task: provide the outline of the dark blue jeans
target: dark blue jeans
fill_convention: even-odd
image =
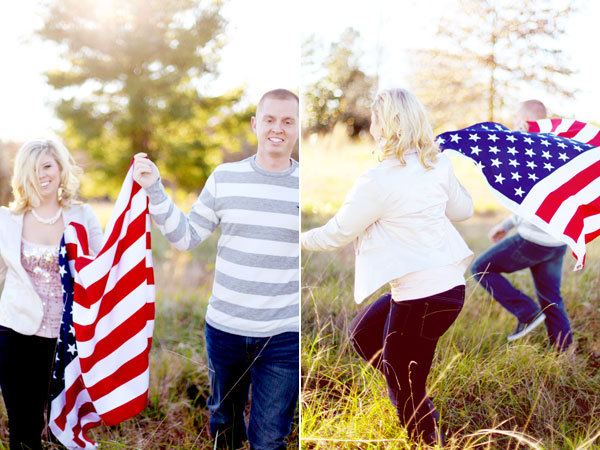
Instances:
[[[389,398],[396,410],[401,424],[405,426],[410,436],[416,440],[420,434],[427,436],[434,432],[438,425],[436,420],[437,410],[426,394],[426,382],[432,363],[438,340],[456,320],[464,304],[465,286],[461,285],[444,292],[420,299],[395,302],[389,293],[384,295],[361,311],[350,323],[348,333],[353,346],[360,356],[382,372],[387,382]]]
[[[238,449],[247,437],[253,450],[273,450],[286,448],[285,438],[290,432],[299,393],[299,333],[290,332],[262,338],[240,336],[224,332],[206,324],[206,339],[211,395],[208,401],[211,434],[218,448]],[[252,396],[249,421],[247,431],[244,420],[244,413],[251,384]]]
[[[566,313],[560,291],[563,258],[567,246],[550,247],[540,245],[524,239],[516,234],[501,241],[490,248],[476,259],[472,265],[471,270],[475,277],[486,290],[492,294],[493,298],[497,301],[522,322],[527,322],[531,319],[542,309],[546,317],[545,323],[551,345],[560,350],[566,349],[572,342],[572,337],[569,320]],[[540,305],[512,285],[501,273],[510,273],[529,268],[533,277],[537,297]]]
[[[41,438],[44,427],[44,414],[49,388],[51,370],[56,343],[56,339],[23,335],[0,325],[0,387],[8,415],[10,450],[28,449],[33,450],[42,449]]]

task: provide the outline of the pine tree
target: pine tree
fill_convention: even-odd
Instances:
[[[436,48],[415,51],[416,70],[411,81],[419,98],[424,102],[431,114],[434,127],[444,129],[462,127],[476,122],[508,120],[507,107],[532,96],[530,88],[540,88],[553,95],[572,96],[573,92],[566,88],[565,78],[572,74],[557,43],[565,31],[566,20],[573,9],[572,2],[547,0],[458,0],[456,10],[446,12],[440,22],[436,39]]]
[[[57,115],[65,124],[64,139],[71,150],[83,150],[89,158],[86,167],[87,190],[95,195],[117,192],[133,155],[138,152],[146,152],[159,166],[163,177],[186,189],[196,189],[202,186],[211,169],[222,160],[223,151],[238,151],[250,136],[249,120],[251,112],[236,107],[243,93],[240,89],[216,98],[198,96],[198,88],[206,77],[216,73],[219,51],[222,47],[225,22],[220,13],[220,2],[200,2],[192,0],[126,0],[122,1],[56,0],[50,4],[43,28],[38,32],[42,37],[59,44],[65,68],[47,72],[48,83],[54,88],[62,91],[63,99],[57,106]]]

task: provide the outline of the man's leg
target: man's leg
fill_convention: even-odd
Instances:
[[[529,255],[526,249],[528,242],[516,234],[501,241],[490,248],[476,259],[471,267],[471,271],[480,284],[503,306],[521,322],[529,322],[540,310],[539,306],[528,296],[517,289],[504,277],[499,273],[510,273],[530,267],[540,262],[535,255]]]
[[[289,435],[299,395],[299,333],[287,332],[270,337],[257,339],[255,357],[251,367],[252,389],[251,410],[248,431],[248,437],[252,450],[273,450],[286,448],[285,438]]]
[[[565,350],[572,342],[572,335],[569,321],[560,292],[563,258],[566,250],[566,246],[548,248],[551,253],[551,258],[530,268],[531,270],[535,285],[538,299],[546,316],[546,327],[551,345],[556,347],[559,350]]]
[[[244,412],[248,397],[250,377],[247,359],[247,338],[224,332],[206,324],[205,331],[211,394],[208,400],[208,406],[210,413],[210,428],[211,434],[216,443],[216,448],[225,448],[236,449],[241,446],[246,438],[246,430],[244,418]]]

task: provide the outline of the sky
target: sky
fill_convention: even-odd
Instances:
[[[325,51],[331,42],[336,41],[345,27],[352,26],[361,32],[366,72],[379,72],[381,88],[405,85],[409,67],[408,50],[431,43],[439,17],[454,0],[429,0],[425,2],[416,0],[372,0],[367,3],[357,0],[226,0],[222,10],[229,23],[227,31],[228,42],[221,55],[220,74],[207,88],[207,95],[216,95],[241,85],[247,88],[247,101],[256,103],[264,91],[279,87],[296,90],[308,75],[300,70],[300,46],[307,35],[318,35]],[[61,96],[46,84],[43,72],[60,65],[54,46],[32,37],[32,32],[41,26],[40,7],[41,0],[22,0],[0,3],[0,38],[4,69],[0,73],[0,141],[21,141],[38,137],[51,137],[62,125],[54,115],[53,106]],[[551,110],[578,119],[600,122],[600,90],[597,82],[600,60],[590,54],[590,31],[595,29],[600,12],[600,2],[588,1],[582,3],[580,11],[571,17],[566,34],[560,44],[571,60],[571,68],[579,72],[571,79],[580,89],[574,101],[551,97],[544,98]]]
[[[395,1],[371,0],[366,3],[362,0],[345,0],[342,8],[339,1],[303,0],[301,14],[302,22],[306,24],[302,29],[303,40],[311,34],[319,38],[325,51],[330,43],[337,41],[345,28],[352,27],[360,32],[364,55],[362,61],[363,70],[372,76],[379,71],[380,89],[409,86],[407,79],[410,69],[409,50],[435,46],[433,39],[441,15],[455,4],[456,0],[399,0]],[[580,9],[569,18],[566,33],[558,44],[570,60],[570,68],[578,72],[569,80],[580,89],[574,100],[566,100],[550,95],[546,92],[536,92],[536,96],[543,99],[552,112],[568,117],[575,117],[581,120],[600,122],[600,88],[598,82],[598,75],[600,71],[600,60],[593,55],[594,42],[590,40],[600,16],[600,1],[580,1]],[[302,84],[311,74],[303,73]],[[562,0],[553,0],[560,4]]]
[[[297,91],[299,83],[300,45],[300,32],[296,21],[282,21],[281,17],[296,16],[300,1],[252,0],[227,0],[220,12],[228,21],[227,33],[228,43],[221,54],[220,75],[207,88],[206,95],[217,95],[240,86],[246,86],[246,100],[251,103],[257,103],[263,92],[281,87]],[[41,26],[40,6],[41,0],[20,0],[16,2],[0,2],[0,45],[4,68],[0,73],[0,140],[21,142],[39,137],[54,137],[61,127],[61,123],[54,115],[53,106],[61,97],[47,85],[43,72],[60,66],[55,46],[32,36],[33,31]]]

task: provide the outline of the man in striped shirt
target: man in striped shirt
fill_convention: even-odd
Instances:
[[[187,216],[180,211],[165,192],[155,165],[141,154],[135,156],[134,177],[145,189],[150,199],[150,212],[161,233],[181,251],[193,248],[205,239],[220,225],[221,231],[216,259],[214,284],[206,315],[206,337],[211,393],[209,401],[211,433],[219,448],[238,448],[248,438],[252,449],[285,449],[285,437],[289,434],[298,397],[299,377],[299,166],[290,156],[299,136],[297,96],[285,89],[266,92],[260,101],[251,123],[258,140],[257,153],[241,161],[219,165],[209,177],[198,199]],[[252,384],[252,403],[247,431],[243,414]]]

